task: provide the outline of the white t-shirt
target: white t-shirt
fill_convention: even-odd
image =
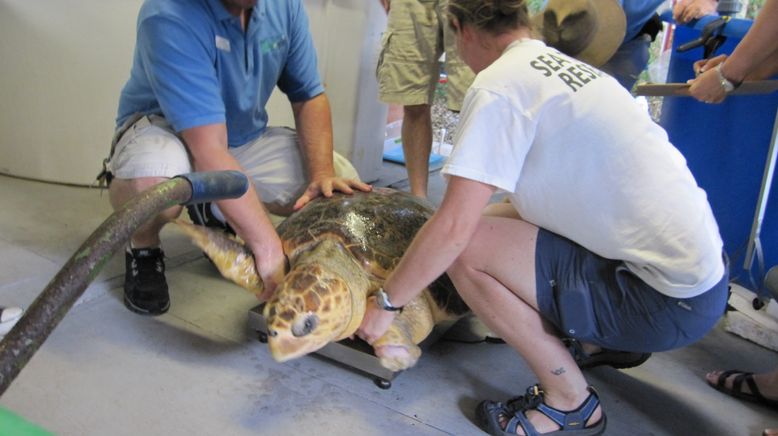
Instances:
[[[666,133],[616,80],[592,67],[565,55],[539,41],[526,39],[512,43],[497,61],[478,74],[466,96],[452,153],[442,172],[486,183],[508,192],[512,203],[525,220],[569,239],[605,258],[623,260],[631,271],[658,291],[673,297],[688,298],[698,295],[715,285],[723,276],[722,241],[705,192],[698,187],[680,152],[669,143]]]

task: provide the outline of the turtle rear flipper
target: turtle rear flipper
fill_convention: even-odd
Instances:
[[[257,273],[254,257],[250,250],[241,242],[225,233],[177,219],[173,221],[179,229],[191,238],[192,242],[204,252],[223,276],[252,293],[258,297],[262,294],[264,287],[260,277]]]

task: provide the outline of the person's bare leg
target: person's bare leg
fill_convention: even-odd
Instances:
[[[116,210],[123,206],[126,202],[141,192],[151,187],[167,180],[167,178],[147,177],[146,178],[130,179],[122,179],[114,178],[111,183],[109,189],[109,195],[111,204],[114,210]],[[132,247],[155,247],[161,244],[159,234],[163,226],[170,220],[179,216],[182,210],[182,206],[175,206],[165,210],[137,229],[131,238]]]
[[[416,196],[426,198],[427,194],[429,167],[429,159],[431,151],[432,139],[431,106],[427,104],[404,106],[404,111],[401,134],[403,151],[410,184],[411,193]]]
[[[537,377],[543,390],[546,403],[562,411],[573,410],[580,406],[588,396],[587,383],[582,373],[557,335],[553,326],[544,320],[538,309],[535,280],[535,246],[538,228],[521,220],[501,217],[484,217],[470,243],[448,272],[458,291],[469,306],[485,324],[521,354]],[[540,434],[556,430],[558,426],[542,414],[532,411],[527,415]],[[599,406],[587,424],[592,425],[600,420],[602,412]]]

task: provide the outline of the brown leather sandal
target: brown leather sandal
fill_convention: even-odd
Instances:
[[[771,408],[778,410],[778,400],[769,399],[763,396],[759,390],[753,378],[753,373],[736,370],[727,370],[720,373],[715,384],[709,381],[708,384],[720,391],[736,398],[765,405]],[[726,387],[726,381],[730,376],[734,376],[731,387]],[[744,380],[748,386],[750,392],[744,391],[743,386]]]

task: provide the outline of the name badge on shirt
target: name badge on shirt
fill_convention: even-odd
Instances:
[[[230,44],[229,40],[225,38],[218,35],[216,35],[215,38],[215,44],[217,48],[226,52],[230,52]]]

